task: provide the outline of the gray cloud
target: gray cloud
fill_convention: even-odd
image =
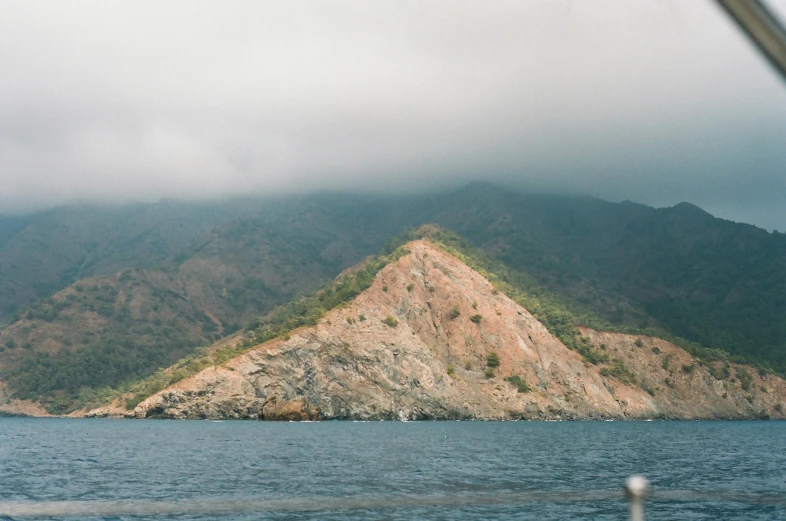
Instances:
[[[531,190],[579,192],[614,200],[629,199],[662,206],[688,199],[721,216],[786,230],[786,87],[711,1],[623,0],[594,1],[500,0],[493,2],[430,0],[243,2],[36,2],[4,2],[0,30],[0,209],[37,208],[75,200],[119,202],[167,197],[198,198],[253,192],[267,193],[330,189],[408,191],[451,187],[472,179],[496,180]],[[786,0],[771,3],[786,14]]]

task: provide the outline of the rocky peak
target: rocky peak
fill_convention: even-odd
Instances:
[[[730,380],[719,380],[682,349],[659,339],[582,330],[583,339],[610,355],[608,364],[593,365],[555,338],[533,315],[497,290],[477,272],[424,239],[407,244],[408,253],[381,270],[370,287],[351,302],[326,314],[316,326],[298,329],[286,337],[264,343],[222,365],[209,368],[162,391],[139,404],[133,413],[138,417],[202,418],[248,418],[272,420],[333,419],[403,419],[638,418],[711,418],[780,416],[786,388],[783,381],[771,374],[763,377],[749,371],[746,389]]]

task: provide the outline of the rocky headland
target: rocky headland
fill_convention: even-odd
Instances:
[[[408,253],[381,270],[371,286],[352,301],[327,313],[316,326],[297,329],[287,336],[261,344],[223,364],[207,368],[145,399],[131,413],[114,406],[78,413],[89,416],[129,416],[137,418],[193,418],[282,420],[577,419],[706,419],[783,418],[786,383],[779,377],[736,364],[703,364],[675,344],[656,338],[580,329],[580,340],[608,358],[604,363],[591,364],[578,351],[569,349],[529,312],[502,293],[476,271],[424,239],[407,244]]]

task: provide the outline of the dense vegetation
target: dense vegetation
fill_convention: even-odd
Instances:
[[[31,306],[55,292],[83,278],[113,274],[125,268],[139,269],[156,267],[190,244],[199,236],[226,222],[252,211],[253,206],[236,202],[232,204],[193,204],[164,201],[150,205],[137,204],[119,207],[72,206],[58,208],[23,218],[0,218],[0,296],[0,325],[9,322],[17,311]]]
[[[189,352],[197,345],[203,345],[219,338],[220,326],[183,296],[172,289],[171,279],[152,277],[146,272],[128,270],[113,278],[86,279],[24,313],[23,317],[2,334],[6,368],[2,374],[18,397],[40,401],[52,412],[64,412],[79,406],[86,390],[114,386],[125,380],[149,374],[150,368],[168,365]]]

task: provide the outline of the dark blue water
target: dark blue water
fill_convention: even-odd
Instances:
[[[103,515],[91,519],[473,519],[561,519],[626,520],[627,504],[618,492],[628,475],[642,473],[651,481],[654,498],[646,504],[647,520],[686,519],[786,519],[786,422],[548,422],[292,423],[38,419],[0,418],[0,520],[4,505],[48,501],[98,501],[131,500],[154,509],[159,502],[186,501],[194,510],[182,515]],[[221,504],[258,511],[230,512],[219,515],[209,509]],[[348,498],[345,503],[328,502],[325,510],[313,510],[330,498]],[[273,510],[269,500],[281,500],[281,510]],[[582,502],[572,492],[591,492]],[[667,495],[676,491],[688,491],[676,500]],[[750,494],[741,502],[734,493]],[[533,499],[532,492],[546,493]]]

